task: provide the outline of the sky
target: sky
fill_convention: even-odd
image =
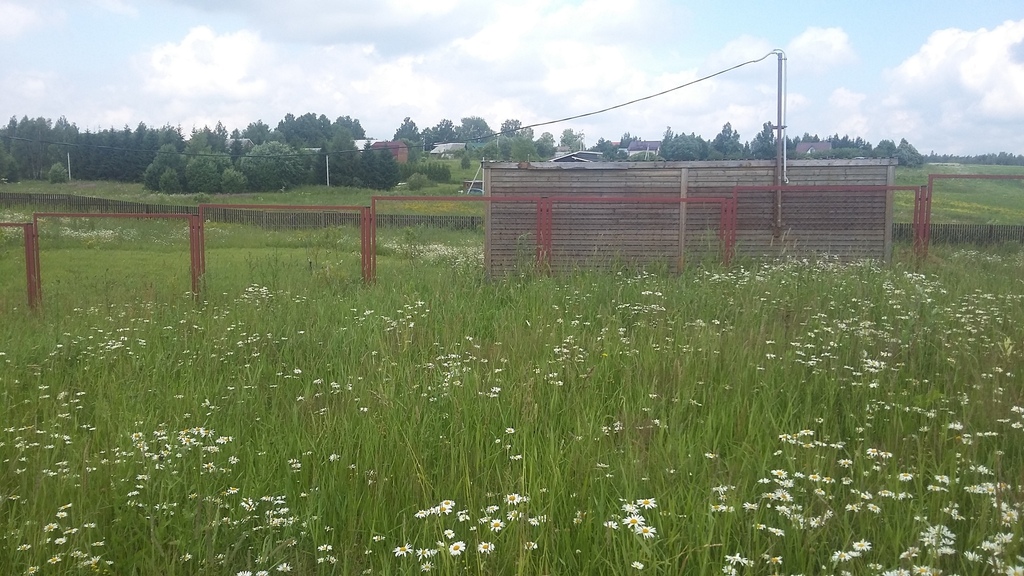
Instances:
[[[288,113],[357,117],[370,138],[389,140],[407,116],[422,130],[446,119],[481,116],[496,130],[506,118],[535,124],[599,110],[686,84],[745,62],[768,57],[658,97],[597,115],[535,128],[558,136],[566,129],[582,132],[589,147],[600,138],[616,141],[625,133],[660,141],[666,129],[713,139],[728,121],[746,142],[777,118],[778,48],[786,54],[786,135],[848,135],[872,142],[906,139],[923,153],[970,155],[997,152],[1024,154],[1024,6],[1020,0],[851,2],[792,0],[787,2],[646,0],[193,0],[0,0],[0,116],[65,117],[83,130],[173,125],[186,132],[222,121],[229,131],[259,120],[273,127]]]

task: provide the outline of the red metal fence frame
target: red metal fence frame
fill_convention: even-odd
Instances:
[[[171,219],[186,220],[189,226],[190,262],[192,293],[194,297],[198,297],[200,289],[199,274],[199,268],[201,256],[200,242],[200,224],[198,216],[187,214],[149,214],[127,213],[33,213],[33,226],[36,239],[35,243],[36,255],[36,271],[38,287],[38,300],[40,304],[42,299],[41,280],[41,271],[38,254],[39,247],[38,238],[39,218],[104,218],[127,219]]]
[[[553,247],[553,206],[557,203],[608,203],[671,204],[710,203],[720,205],[720,221],[719,236],[723,243],[723,261],[727,266],[733,254],[736,235],[736,202],[734,198],[697,197],[613,196],[416,196],[372,196],[370,207],[372,226],[372,245],[371,252],[372,278],[376,280],[376,201],[439,201],[462,202],[536,203],[536,262],[540,266],[550,269]]]
[[[371,207],[352,205],[285,205],[263,204],[199,204],[198,210],[200,253],[200,277],[204,276],[206,271],[205,217],[207,209],[242,209],[281,212],[315,211],[328,212],[358,212],[360,216],[361,250],[361,270],[363,282],[372,282],[375,277],[375,238],[371,243],[371,234],[375,234],[375,214],[371,219],[372,211]]]
[[[18,227],[23,229],[24,239],[27,297],[29,308],[33,310],[37,310],[41,302],[41,280],[39,272],[39,254],[37,229],[35,223],[16,223],[0,222],[0,228],[14,228]]]
[[[947,180],[960,179],[969,180],[973,179],[980,180],[1024,180],[1024,175],[1016,174],[928,174],[928,184],[922,188],[921,197],[919,201],[915,203],[915,253],[921,257],[926,257],[930,243],[931,208],[935,180]],[[918,235],[918,227],[919,217],[921,222],[920,233]]]

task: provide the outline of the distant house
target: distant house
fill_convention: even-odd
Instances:
[[[251,139],[247,138],[241,138],[237,139],[231,138],[226,138],[226,147],[229,151],[236,142],[240,144],[241,148],[246,151],[252,149],[255,145]]]
[[[631,156],[637,154],[648,154],[656,157],[660,151],[661,141],[645,141],[637,140],[630,143],[626,149],[627,156]]]
[[[550,161],[554,162],[594,162],[603,161],[604,157],[601,152],[580,150],[580,151],[570,152],[557,156]]]
[[[832,146],[831,142],[826,141],[822,142],[802,142],[798,143],[795,150],[796,154],[810,154],[823,152],[832,150]]]
[[[402,141],[379,141],[371,143],[370,147],[371,150],[388,150],[398,163],[408,163],[409,155],[408,145]]]
[[[466,149],[466,143],[443,143],[441,144],[437,144],[430,152],[430,154],[436,157],[445,158],[453,157],[455,153]]]

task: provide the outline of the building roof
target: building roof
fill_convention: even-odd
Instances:
[[[226,138],[226,146],[230,148],[236,141],[244,148],[251,148],[255,146],[254,142],[248,138],[242,138],[236,139],[230,138]]]
[[[817,152],[828,151],[832,150],[832,146],[831,142],[825,141],[820,142],[801,142],[797,144],[795,151],[798,154],[807,154]]]
[[[408,147],[406,143],[400,140],[398,141],[379,141],[373,142],[370,146],[370,148],[376,150],[383,149],[392,150],[396,150]]]
[[[438,144],[429,152],[432,154],[443,154],[466,149],[466,143],[441,143],[443,144]]]
[[[557,156],[550,161],[555,162],[595,162],[604,160],[603,154],[601,152],[581,150]]]
[[[626,150],[629,154],[633,154],[648,151],[657,153],[660,149],[662,141],[641,141],[639,140],[631,142]]]

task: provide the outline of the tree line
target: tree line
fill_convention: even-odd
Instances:
[[[82,131],[63,116],[56,121],[45,118],[12,117],[6,126],[0,127],[0,179],[9,182],[25,179],[63,181],[69,173],[76,179],[142,182],[148,189],[168,193],[225,193],[281,190],[304,184],[326,183],[329,175],[331,185],[363,187],[382,190],[393,188],[401,180],[401,171],[393,155],[387,150],[358,149],[354,141],[365,138],[365,133],[358,120],[345,115],[332,121],[325,116],[310,113],[297,117],[289,113],[273,128],[259,120],[240,130],[229,132],[219,121],[214,128],[194,128],[187,138],[180,127],[166,126],[153,129],[142,123],[135,128]]]
[[[480,116],[463,117],[458,124],[448,118],[421,130],[409,116],[398,126],[391,140],[407,144],[410,164],[399,166],[389,151],[358,148],[355,142],[367,139],[359,120],[346,115],[333,119],[310,112],[299,116],[288,113],[273,127],[259,120],[229,132],[220,121],[213,127],[194,128],[187,136],[179,126],[148,127],[144,122],[133,128],[82,131],[63,116],[54,121],[46,118],[12,117],[0,130],[0,179],[10,182],[25,179],[63,181],[70,171],[75,179],[141,182],[151,190],[169,193],[221,193],[280,190],[303,184],[329,184],[387,190],[418,173],[421,180],[440,181],[451,173],[435,163],[429,171],[421,158],[440,144],[465,143],[465,150],[455,153],[467,168],[474,158],[513,161],[549,160],[560,152],[590,150],[610,161],[768,159],[776,157],[775,132],[768,121],[751,140],[745,142],[729,122],[712,139],[667,128],[657,141],[659,151],[629,156],[629,143],[645,140],[626,131],[617,142],[600,138],[588,148],[584,134],[567,127],[558,137],[546,131],[537,136],[532,128],[515,119],[507,119],[495,130]],[[807,133],[784,139],[789,157],[897,158],[902,166],[920,166],[924,161],[1024,165],[1024,156],[1004,153],[976,156],[922,155],[906,140],[882,140],[873,145],[859,137],[832,135],[824,138]],[[803,156],[796,154],[799,143],[828,141],[830,149]]]
[[[535,139],[533,129],[516,119],[505,120],[498,130],[492,130],[484,119],[475,116],[463,118],[459,126],[446,118],[434,126],[420,131],[413,119],[406,117],[394,135],[395,140],[401,139],[413,146],[419,143],[428,151],[439,143],[452,142],[466,143],[475,157],[499,160],[523,161],[550,159],[560,150],[572,152],[584,149],[602,154],[603,159],[610,161],[650,161],[659,160],[682,161],[744,159],[773,159],[776,154],[776,135],[771,123],[765,122],[760,133],[745,143],[730,123],[726,123],[719,134],[707,140],[696,134],[675,133],[670,126],[662,135],[657,154],[642,153],[630,155],[627,151],[630,143],[645,140],[626,131],[617,142],[599,138],[593,146],[585,149],[584,134],[566,128],[557,140],[551,132],[544,132]],[[925,158],[904,138],[898,143],[883,139],[874,146],[861,138],[835,135],[824,138],[806,133],[802,136],[786,137],[786,148],[790,157],[856,158],[860,157],[897,158],[902,166],[920,166]],[[799,155],[796,150],[801,142],[828,142],[831,146],[828,151]]]

